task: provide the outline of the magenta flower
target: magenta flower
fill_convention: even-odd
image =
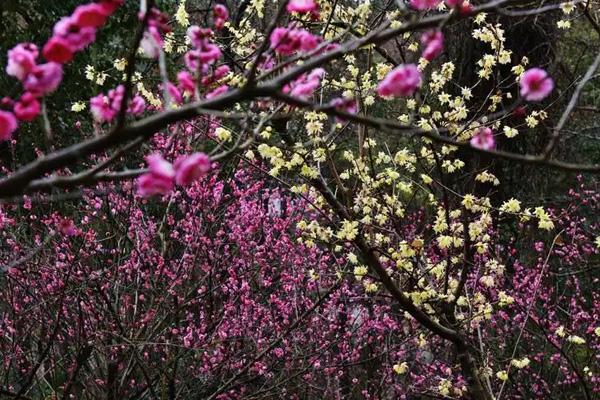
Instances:
[[[304,99],[311,96],[315,90],[319,87],[322,79],[325,74],[325,70],[321,68],[316,68],[307,75],[302,77],[297,80],[291,85],[291,90],[288,86],[284,90],[284,92],[289,92],[291,96],[299,98]]]
[[[213,9],[214,25],[216,30],[221,30],[224,26],[225,22],[227,21],[229,17],[229,13],[227,8],[224,5],[220,4],[216,4]]]
[[[473,147],[484,150],[493,150],[496,144],[495,141],[492,130],[487,127],[481,127],[473,137],[471,138],[470,143]]]
[[[404,64],[399,66],[387,74],[387,76],[378,84],[377,92],[380,96],[387,97],[391,96],[398,97],[407,97],[413,95],[414,93],[421,84],[421,75],[416,65],[412,64]]]
[[[0,110],[0,140],[5,141],[11,139],[12,135],[18,126],[17,120],[13,113],[6,111]]]
[[[76,8],[73,14],[73,18],[76,24],[81,27],[88,27],[95,28],[99,27],[105,23],[109,15],[108,9],[100,4],[96,3],[88,3],[90,4],[81,5]]]
[[[552,91],[554,87],[554,83],[552,79],[545,70],[538,68],[531,68],[523,73],[520,80],[520,94],[525,100],[533,102],[542,100],[548,96]]]
[[[300,50],[306,52],[313,50],[320,44],[321,38],[318,37],[303,29],[291,29],[280,27],[274,30],[270,37],[270,44],[272,49],[277,53],[281,55],[288,56],[293,54]]]
[[[204,153],[195,153],[191,155],[179,157],[175,162],[174,166],[175,170],[175,182],[179,185],[186,186],[206,175],[210,171],[211,165],[210,158]]]
[[[195,25],[189,27],[187,31],[187,36],[194,47],[198,48],[211,39],[213,35],[213,31],[209,28],[201,28]]]
[[[442,32],[438,30],[433,30],[424,33],[421,37],[421,42],[425,48],[422,53],[422,57],[429,61],[431,61],[441,54],[444,48],[444,36]]]
[[[166,86],[167,92],[168,92],[173,102],[178,105],[183,103],[183,98],[182,94],[178,88],[172,83],[167,81]]]
[[[410,0],[410,5],[414,8],[418,10],[426,10],[434,8],[438,6],[441,1],[442,0]]]
[[[66,63],[72,60],[73,54],[72,47],[69,42],[62,37],[54,36],[47,42],[43,49],[43,54],[46,60],[62,64]]]
[[[212,91],[208,93],[207,93],[205,97],[209,100],[227,92],[229,90],[229,86],[227,85],[221,85]]]
[[[36,65],[36,60],[39,54],[37,47],[33,44],[29,43],[20,43],[12,49],[8,51],[8,61],[6,69],[7,74],[23,81]]]
[[[146,159],[149,167],[149,171],[137,179],[138,192],[141,196],[146,197],[158,194],[166,194],[172,190],[175,176],[175,171],[172,165],[159,154],[155,153],[156,154],[149,155]]]
[[[177,78],[179,85],[180,89],[184,92],[186,92],[191,95],[192,94],[194,94],[196,88],[196,84],[194,79],[192,75],[187,71],[181,71],[177,74]]]
[[[295,12],[300,13],[306,13],[310,12],[317,11],[318,7],[314,0],[290,0],[288,3],[286,8],[289,13]]]
[[[14,113],[17,118],[22,121],[31,121],[39,115],[41,111],[41,107],[39,102],[33,94],[29,92],[25,92],[21,97],[14,107]]]
[[[89,27],[83,27],[79,26],[74,17],[63,17],[55,24],[53,32],[54,32],[54,36],[61,37],[70,45],[73,52],[80,51],[90,44],[94,42],[97,29]]]
[[[146,107],[146,103],[144,99],[139,95],[135,95],[130,101],[127,112],[132,115],[136,116],[140,115],[145,111]]]
[[[58,87],[63,77],[63,70],[61,64],[51,62],[43,64],[37,66],[30,72],[25,80],[24,85],[25,89],[35,95],[38,96],[44,95],[53,92]]]

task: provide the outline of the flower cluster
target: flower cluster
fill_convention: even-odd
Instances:
[[[18,121],[32,121],[41,113],[41,107],[38,99],[56,90],[62,81],[63,75],[62,65],[72,60],[75,53],[81,51],[95,40],[97,28],[102,26],[125,0],[101,0],[100,2],[81,5],[76,8],[72,15],[61,18],[54,27],[52,36],[43,47],[42,54],[47,62],[38,65],[39,51],[36,45],[31,43],[20,43],[8,52],[8,61],[6,69],[7,74],[21,81],[25,91],[17,102],[7,101],[8,105],[13,106],[12,111],[0,111],[0,140],[9,140],[18,126]]]
[[[416,65],[412,64],[404,64],[399,66],[387,74],[383,80],[379,84],[377,88],[377,93],[383,97],[405,97],[412,96],[420,85],[422,80],[421,75]]]
[[[187,156],[179,156],[173,165],[167,161],[160,154],[156,153],[146,157],[148,165],[148,172],[138,178],[138,192],[141,196],[146,197],[158,194],[164,195],[170,192],[173,188],[174,184],[186,186],[206,175],[211,170],[211,162],[209,157],[203,153],[197,153]]]
[[[289,56],[299,52],[308,52],[316,49],[321,42],[322,39],[303,29],[299,29],[282,27],[277,27],[272,33],[270,37],[270,44],[272,49],[278,54],[285,56]]]
[[[125,89],[123,85],[119,85],[118,87],[109,91],[107,95],[101,93],[95,96],[90,99],[90,109],[95,121],[101,123],[106,122],[110,122],[117,116],[121,109],[123,101]],[[127,110],[126,110],[129,114],[137,116],[142,114],[146,107],[145,100],[139,95],[135,95],[130,101]]]
[[[424,47],[422,55],[427,61],[431,61],[437,57],[443,52],[444,48],[444,36],[442,32],[438,30],[433,30],[424,33],[421,37],[421,42]]]

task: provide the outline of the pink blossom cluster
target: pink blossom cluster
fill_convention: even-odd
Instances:
[[[122,106],[125,89],[123,85],[119,85],[118,87],[109,91],[107,95],[101,93],[95,96],[90,99],[90,109],[95,121],[100,123],[113,121],[120,111]],[[139,95],[135,95],[130,101],[128,106],[125,111],[130,114],[136,116],[141,115],[144,111],[146,107],[145,100]]]
[[[227,8],[222,4],[216,4],[213,8],[213,23],[216,30],[222,30],[226,21],[229,19],[229,12]]]
[[[378,94],[383,97],[407,97],[412,96],[421,85],[421,74],[416,65],[412,64],[402,64],[388,73],[382,81],[378,84],[377,91]]]
[[[439,56],[443,52],[444,48],[444,36],[442,32],[438,30],[431,30],[433,31],[428,31],[422,34],[421,39],[421,44],[425,47],[422,53],[422,57],[429,61],[431,61]]]
[[[164,195],[170,192],[173,188],[175,184],[183,186],[187,186],[206,175],[211,170],[211,162],[209,157],[203,153],[195,153],[188,156],[181,156],[177,158],[174,164],[169,163],[160,154],[156,153],[146,157],[148,165],[148,172],[138,178],[138,192],[141,196],[146,197],[158,194]]]
[[[323,78],[325,74],[325,70],[321,68],[317,68],[309,73],[302,76],[292,83],[284,87],[283,91],[290,94],[291,96],[296,97],[301,99],[305,99],[311,96],[315,90],[319,87]]]
[[[272,49],[278,54],[285,56],[289,56],[299,52],[309,52],[317,48],[321,42],[321,38],[303,29],[295,28],[279,27],[274,29],[270,37],[270,44]]]
[[[152,8],[148,11],[148,15],[141,14],[138,16],[140,20],[147,18],[147,29],[140,43],[140,45],[147,57],[152,58],[158,58],[161,50],[164,45],[164,36],[172,30],[169,24],[169,17],[167,15],[156,8]]]
[[[482,127],[477,130],[474,136],[470,139],[470,143],[473,147],[484,150],[491,150],[495,149],[496,143],[494,138],[493,131],[488,127]]]
[[[52,36],[43,47],[42,53],[47,62],[38,65],[39,51],[36,45],[31,43],[20,43],[8,52],[8,61],[6,69],[7,74],[16,78],[21,82],[25,91],[17,102],[9,101],[3,102],[13,107],[11,111],[0,110],[0,140],[9,140],[18,127],[18,121],[31,121],[37,117],[42,110],[38,99],[56,90],[62,81],[63,75],[62,65],[72,60],[74,53],[81,51],[95,40],[96,32],[125,0],[101,0],[100,2],[84,4],[77,7],[71,16],[61,18],[54,27]]]
[[[318,11],[318,4],[313,0],[289,0],[285,9],[290,13],[296,12],[297,13],[313,13]]]

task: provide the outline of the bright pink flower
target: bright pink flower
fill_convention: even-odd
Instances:
[[[83,27],[89,27],[96,28],[102,26],[106,22],[107,18],[110,14],[106,8],[101,5],[97,3],[88,3],[90,4],[81,5],[76,8],[72,16],[78,26]]]
[[[431,61],[441,54],[444,48],[444,36],[442,32],[438,30],[433,30],[424,33],[421,37],[421,42],[425,48],[422,53],[422,57],[429,61]]]
[[[421,75],[416,65],[412,64],[403,64],[388,73],[386,77],[380,82],[377,89],[377,93],[381,96],[386,97],[392,96],[397,97],[407,97],[413,95],[414,93],[421,84]]]
[[[554,87],[554,83],[552,79],[545,70],[538,68],[531,68],[523,73],[520,80],[520,94],[525,100],[534,102],[543,100],[545,98],[551,93]]]
[[[220,59],[222,55],[220,48],[216,45],[205,40],[199,43],[199,45],[196,49],[188,51],[184,56],[184,61],[188,69],[192,72],[196,72],[200,71],[202,67],[212,64]]]
[[[287,7],[287,11],[290,13],[295,12],[302,13],[306,13],[310,12],[317,11],[318,7],[314,0],[289,0]]]
[[[36,64],[36,60],[39,54],[37,47],[33,44],[29,43],[20,43],[12,49],[8,51],[8,63],[6,69],[7,74],[23,81],[26,77],[34,68]]]
[[[61,64],[53,62],[49,62],[37,66],[30,72],[24,82],[24,86],[26,90],[37,96],[45,95],[54,91],[59,85],[63,77],[63,70]]]
[[[54,25],[54,35],[63,38],[70,45],[73,52],[80,51],[90,44],[94,42],[95,39],[96,29],[89,27],[82,27],[78,25],[73,17],[63,17]]]
[[[224,5],[220,4],[216,4],[213,9],[214,23],[215,29],[217,30],[221,30],[224,26],[225,22],[227,21],[229,17],[229,13],[227,8]]]
[[[43,54],[46,60],[58,63],[63,64],[72,60],[73,56],[72,48],[69,42],[61,37],[53,36],[45,45],[43,49]]]
[[[169,94],[173,102],[178,105],[183,103],[183,97],[181,93],[177,87],[172,83],[171,82],[167,82],[167,91]]]
[[[225,64],[223,65],[221,65],[215,69],[214,76],[214,78],[215,80],[219,80],[223,78],[229,74],[230,72],[231,71],[229,66]]]
[[[315,49],[321,42],[321,38],[318,37],[303,29],[291,29],[280,27],[274,30],[270,37],[270,44],[272,49],[277,53],[285,56],[293,54],[300,50],[307,52]]]
[[[179,157],[175,162],[174,166],[176,175],[175,176],[175,180],[178,185],[185,186],[189,185],[194,181],[206,175],[211,167],[211,162],[209,157],[204,153],[195,153],[191,155]]]
[[[157,194],[165,194],[171,191],[173,187],[175,175],[175,171],[172,165],[159,154],[151,154],[146,159],[148,164],[149,170],[146,174],[142,175],[137,181],[138,189],[138,194],[144,197],[151,196]]]
[[[33,94],[29,92],[25,92],[21,97],[14,107],[14,113],[19,120],[24,121],[31,121],[39,115],[41,111],[41,107],[39,102]]]
[[[213,31],[209,28],[201,28],[195,25],[191,26],[187,29],[187,36],[194,47],[198,48],[208,41],[213,37]]]
[[[141,115],[145,110],[146,108],[146,103],[144,99],[139,95],[135,95],[130,101],[127,112],[132,115],[137,116]]]
[[[229,90],[229,86],[227,85],[222,85],[205,95],[206,99],[210,99],[209,100],[218,96],[222,94],[227,92]]]
[[[351,114],[355,114],[358,109],[356,100],[351,98],[345,98],[341,97],[339,98],[335,98],[329,103],[336,108],[336,110],[342,111]]]
[[[107,121],[111,121],[116,115],[114,111],[110,106],[110,102],[107,96],[101,93],[90,99],[90,110],[94,118],[94,120],[101,123]]]
[[[410,0],[410,5],[414,8],[418,10],[426,10],[434,8],[438,6],[441,1],[442,0]]]
[[[484,150],[493,150],[495,147],[495,141],[492,130],[487,127],[481,127],[477,132],[470,140],[470,143],[473,147]]]
[[[179,83],[179,86],[182,91],[193,95],[196,89],[196,84],[194,79],[192,75],[187,71],[180,71],[177,75],[177,79]]]
[[[5,141],[11,139],[13,132],[17,129],[18,125],[17,120],[13,113],[6,111],[0,110],[0,140]]]
[[[305,52],[308,52],[316,49],[321,42],[321,38],[305,30],[299,30],[297,34],[300,42],[300,49]]]
[[[306,76],[302,77],[297,80],[291,85],[291,89],[287,88],[283,91],[287,92],[289,90],[290,95],[297,98],[304,99],[311,96],[316,89],[320,86],[320,83],[325,73],[325,71],[321,68],[316,68],[312,72]]]

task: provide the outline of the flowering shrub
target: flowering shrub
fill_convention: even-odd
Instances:
[[[572,3],[514,5],[506,0],[475,5],[462,1],[359,2],[316,0],[229,2],[179,1],[176,7],[140,0],[134,44],[114,61],[115,85],[75,101],[69,112],[82,113],[72,137],[48,112],[48,100],[69,76],[64,66],[90,47],[124,1],[103,0],[80,5],[58,21],[44,46],[22,42],[9,49],[6,73],[19,82],[18,90],[0,101],[0,137],[9,149],[32,138],[19,134],[23,124],[39,122],[48,146],[28,162],[12,154],[2,163],[0,224],[4,241],[0,277],[0,347],[4,369],[0,393],[11,398],[188,398],[233,399],[269,397],[304,398],[594,398],[598,393],[599,303],[592,286],[597,283],[599,193],[592,175],[577,177],[563,203],[499,196],[498,189],[508,187],[501,168],[521,164],[573,173],[599,172],[600,166],[579,157],[571,161],[560,151],[571,119],[600,62],[598,56],[576,82],[558,82],[552,66],[513,54],[503,18],[535,18],[547,12],[561,13],[597,29],[589,9]],[[450,59],[455,29],[465,29],[483,50],[465,64],[475,68],[474,81],[459,83],[459,61]],[[535,128],[547,127],[542,145],[529,154],[517,145],[519,138],[536,133]],[[58,134],[73,144],[56,149],[53,140]],[[92,64],[84,74],[99,79]]]

